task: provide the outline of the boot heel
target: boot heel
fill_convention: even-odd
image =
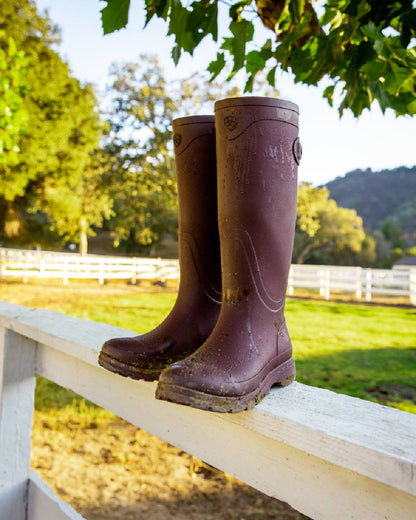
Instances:
[[[294,359],[290,359],[284,363],[278,367],[277,366],[276,373],[277,380],[273,384],[273,386],[282,387],[287,386],[296,379],[296,368]]]

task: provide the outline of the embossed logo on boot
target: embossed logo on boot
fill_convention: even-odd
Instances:
[[[181,134],[175,134],[173,137],[174,144],[175,148],[178,148],[181,142],[182,138]]]
[[[232,115],[225,116],[224,119],[224,124],[225,128],[229,131],[233,131],[238,125],[238,121],[236,116],[234,115],[236,114],[230,114]]]

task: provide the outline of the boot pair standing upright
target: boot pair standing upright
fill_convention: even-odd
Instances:
[[[297,168],[302,153],[298,135],[298,110],[295,104],[280,99],[257,97],[242,97],[220,100],[215,105],[215,116],[193,116],[173,120],[173,128],[179,203],[179,247],[180,281],[176,303],[167,318],[152,332],[132,338],[115,338],[104,343],[98,363],[111,371],[137,379],[159,380],[156,392],[157,398],[219,412],[238,412],[251,408],[265,396],[273,385],[287,385],[295,378],[295,369],[291,343],[284,317],[285,294],[292,253],[296,218]]]

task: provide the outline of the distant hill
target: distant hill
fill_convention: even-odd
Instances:
[[[370,169],[364,170],[354,170],[342,177],[338,177],[325,185],[328,189],[332,198],[342,207],[356,209],[357,213],[362,217],[365,229],[372,231],[381,228],[383,221],[387,219],[397,219],[407,238],[413,243],[416,239],[416,166],[408,168],[403,166],[395,169],[374,172]]]

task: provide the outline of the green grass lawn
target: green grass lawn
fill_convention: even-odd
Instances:
[[[329,389],[342,393],[387,404],[416,414],[416,309],[310,301],[291,301],[287,303],[287,319],[294,346],[299,381],[306,384]]]
[[[312,300],[288,300],[286,308],[286,316],[292,339],[297,367],[297,380],[303,383],[378,402],[416,413],[416,309],[384,306],[327,302]],[[106,298],[71,298],[54,302],[54,309],[78,317],[104,322],[142,333],[156,326],[169,311],[175,300],[175,294],[162,292],[121,295],[113,295]],[[37,393],[37,408],[45,410],[54,406],[54,401],[60,406],[70,405],[78,409],[87,406],[75,398],[74,394],[59,390],[51,383],[40,380]],[[92,415],[99,413],[90,409]]]

